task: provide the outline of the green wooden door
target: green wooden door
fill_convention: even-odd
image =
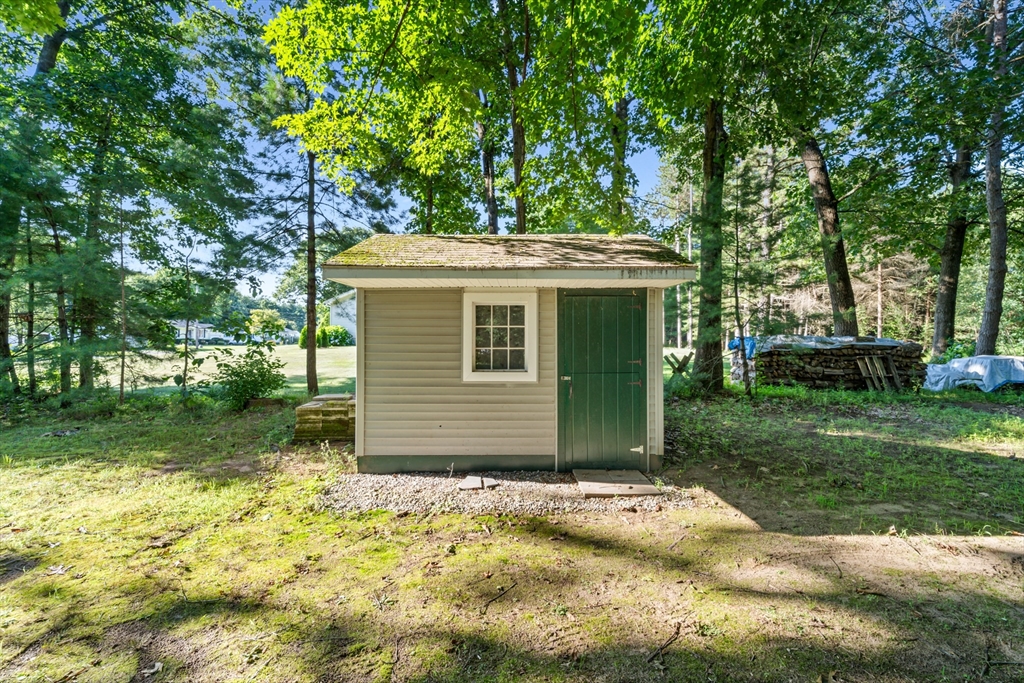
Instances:
[[[643,469],[646,464],[644,449],[647,422],[646,387],[646,290],[641,290],[561,290],[558,295],[559,463],[566,469]]]

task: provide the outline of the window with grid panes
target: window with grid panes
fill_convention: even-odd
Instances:
[[[526,309],[525,305],[509,304],[474,304],[475,325],[473,365],[475,371],[526,371]]]
[[[517,383],[538,381],[538,294],[536,290],[523,288],[510,291],[466,289],[463,293],[462,375],[465,382]]]

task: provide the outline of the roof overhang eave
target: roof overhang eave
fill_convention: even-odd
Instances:
[[[323,277],[356,288],[463,288],[467,287],[554,288],[617,288],[640,287],[666,288],[696,279],[696,267],[692,265],[670,267],[525,269],[471,269],[344,266],[324,264]]]

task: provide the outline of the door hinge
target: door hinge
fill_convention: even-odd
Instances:
[[[639,360],[631,360],[627,361],[627,364],[633,364],[642,365],[642,359],[637,359]]]
[[[642,445],[635,448],[631,448],[629,452],[635,452],[641,454],[645,453],[644,452],[644,446]]]
[[[642,380],[638,380],[636,381],[626,383],[629,385],[633,385],[642,387]]]

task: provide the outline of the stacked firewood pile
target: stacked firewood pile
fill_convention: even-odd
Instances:
[[[743,375],[744,371],[743,366],[742,350],[738,349],[731,350],[730,365],[730,378],[733,383],[743,383]],[[755,382],[755,358],[747,358],[747,375],[750,382]]]
[[[922,360],[923,347],[915,342],[869,337],[803,337],[786,335],[759,339],[754,358],[747,361],[750,373],[761,384],[800,384],[817,388],[838,388],[857,389],[880,388],[905,388],[918,385],[924,380],[926,367]],[[742,381],[742,359],[738,351],[733,354],[731,374],[734,381]]]

